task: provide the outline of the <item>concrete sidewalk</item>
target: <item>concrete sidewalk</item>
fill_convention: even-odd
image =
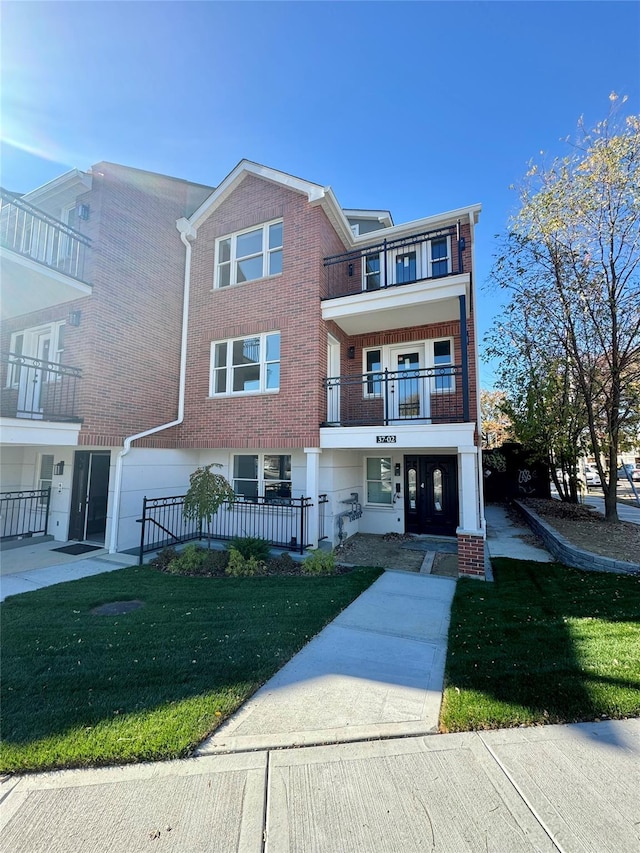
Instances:
[[[52,773],[5,780],[0,789],[5,794],[0,820],[3,849],[15,853],[136,853],[144,851],[239,853],[412,853],[441,850],[450,853],[519,853],[527,851],[562,851],[566,853],[636,853],[640,847],[640,720],[620,721],[409,738],[284,750],[217,755],[160,764]]]

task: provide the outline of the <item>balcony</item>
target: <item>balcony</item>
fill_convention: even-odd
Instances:
[[[3,353],[1,357],[3,386],[0,390],[0,417],[20,419],[27,421],[55,422],[80,424],[81,420],[77,415],[77,400],[78,384],[82,376],[81,369],[14,353]]]
[[[404,328],[425,323],[445,322],[459,319],[458,297],[469,297],[470,275],[464,268],[465,238],[461,236],[459,223],[413,235],[387,240],[345,253],[325,258],[327,296],[322,301],[322,319],[335,321],[349,336],[397,328]]]
[[[3,284],[2,319],[6,319],[63,303],[91,293],[92,288],[85,280],[85,270],[91,247],[91,240],[64,223],[50,216],[12,193],[0,188],[0,268]]]
[[[381,372],[325,378],[324,385],[327,395],[327,419],[320,427],[369,427],[466,423],[470,422],[468,383],[465,365],[451,365],[396,371],[385,370]]]

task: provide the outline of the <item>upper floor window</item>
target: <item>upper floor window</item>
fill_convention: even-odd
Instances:
[[[216,241],[215,288],[221,288],[282,273],[283,229],[283,222],[280,220],[220,238]]]
[[[280,332],[273,332],[212,343],[211,358],[211,380],[210,395],[275,392],[279,390],[280,372]]]
[[[449,271],[449,239],[446,237],[430,241],[430,255],[431,277],[435,277],[447,275]]]
[[[454,376],[452,368],[453,361],[452,354],[452,342],[450,338],[433,342],[433,362],[436,369],[434,381],[434,391],[450,391],[454,390]]]
[[[33,381],[35,375],[34,371],[42,366],[39,362],[47,362],[51,364],[60,364],[64,347],[64,333],[65,325],[64,320],[54,323],[13,333],[10,340],[10,354],[6,378],[6,387],[14,387],[19,385],[23,377]],[[38,373],[38,380],[50,382],[59,380],[59,374],[51,371]],[[26,362],[21,361],[22,356],[26,358]],[[28,365],[23,371],[24,364]]]

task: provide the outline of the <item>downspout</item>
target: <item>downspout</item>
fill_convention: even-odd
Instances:
[[[169,428],[179,425],[184,420],[184,407],[186,376],[186,361],[190,288],[191,242],[196,236],[196,231],[188,220],[183,217],[176,222],[176,226],[180,233],[180,238],[186,248],[183,299],[183,309],[180,356],[179,391],[177,419],[126,437],[123,444],[123,448],[118,454],[116,461],[112,510],[112,522],[109,543],[109,553],[113,554],[117,552],[123,464],[124,457],[129,453],[133,442]]]

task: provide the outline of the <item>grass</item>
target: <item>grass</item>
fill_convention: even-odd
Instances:
[[[640,716],[640,577],[574,570],[560,565],[505,559],[494,560],[495,584],[483,584],[467,579],[459,580],[452,610],[440,727],[442,731],[459,731]]]
[[[334,577],[198,578],[165,575],[148,567],[133,567],[12,597],[2,603],[2,752],[0,771],[26,771],[175,758],[187,755],[295,653],[379,576],[380,570],[366,569]],[[120,616],[94,616],[90,610],[103,603],[136,600],[145,602],[142,608]]]

